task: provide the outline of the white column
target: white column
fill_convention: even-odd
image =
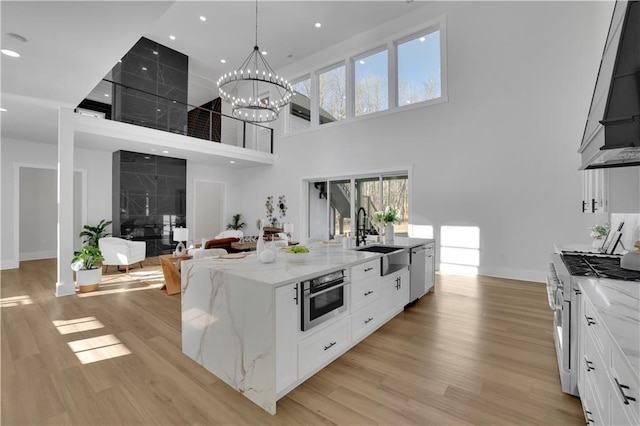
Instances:
[[[57,234],[57,270],[56,295],[58,297],[76,294],[70,265],[73,254],[74,239],[73,234],[73,202],[74,150],[74,114],[72,109],[67,107],[59,107],[58,133],[57,196],[57,211],[58,215]]]

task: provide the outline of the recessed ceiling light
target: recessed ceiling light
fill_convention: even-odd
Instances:
[[[117,61],[120,63],[122,63],[122,59],[121,59]]]
[[[168,154],[170,152],[166,150],[161,151],[165,154]]]
[[[154,49],[153,53],[154,55],[158,55],[158,51],[155,51]]]
[[[204,22],[208,19],[204,16],[200,16],[199,20],[200,19],[203,23]]]
[[[235,161],[231,160],[230,159],[230,164],[235,164]]]
[[[109,97],[110,95],[106,93],[104,95],[105,97]]]
[[[147,68],[145,67],[140,68],[144,71],[147,71]]]
[[[362,66],[363,64],[364,66],[365,62],[364,60],[360,60],[359,62]]]
[[[7,109],[6,109],[2,107],[0,107],[0,112],[7,112]]]
[[[3,48],[0,51],[5,55],[11,57],[17,58],[21,56],[18,52],[9,49]]]
[[[322,24],[318,22],[316,24],[315,22],[315,27],[317,28],[321,28]]]
[[[220,62],[222,63],[226,63],[226,60],[225,59],[221,59]]]
[[[177,38],[173,35],[171,35],[168,37],[172,40],[175,40]]]
[[[260,52],[263,54],[261,55],[267,55],[267,51],[262,50],[264,51]]]
[[[419,40],[420,42],[424,42],[425,41],[425,37],[420,37]]]
[[[150,159],[152,157],[148,156],[143,157],[146,159]]]
[[[157,109],[157,112],[161,112],[161,109]]]

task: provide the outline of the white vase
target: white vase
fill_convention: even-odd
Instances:
[[[385,226],[385,233],[384,238],[385,236],[385,244],[390,244],[394,243],[394,228],[392,223],[390,223]]]
[[[260,255],[265,248],[264,239],[264,230],[261,229],[259,233],[258,239],[256,245],[256,252],[258,259],[260,259]]]

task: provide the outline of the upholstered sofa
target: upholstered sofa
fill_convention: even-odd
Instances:
[[[98,245],[104,259],[102,262],[104,272],[107,272],[108,266],[115,265],[119,270],[120,266],[124,266],[127,274],[129,273],[129,266],[139,262],[140,268],[143,268],[142,262],[146,256],[146,242],[142,241],[132,241],[114,237],[105,237],[98,240]]]

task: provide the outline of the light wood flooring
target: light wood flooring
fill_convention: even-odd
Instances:
[[[99,292],[78,296],[54,298],[56,260],[22,262],[19,269],[0,272],[1,343],[1,425],[73,424],[78,425],[172,424],[181,425],[250,424],[371,424],[532,425],[585,424],[579,399],[561,393],[552,334],[552,318],[543,284],[482,277],[438,275],[435,294],[429,294],[278,402],[276,415],[272,417],[181,353],[180,295],[168,296],[159,290],[163,279],[157,259],[147,259],[144,269],[133,268],[128,276],[114,271],[104,277]]]

